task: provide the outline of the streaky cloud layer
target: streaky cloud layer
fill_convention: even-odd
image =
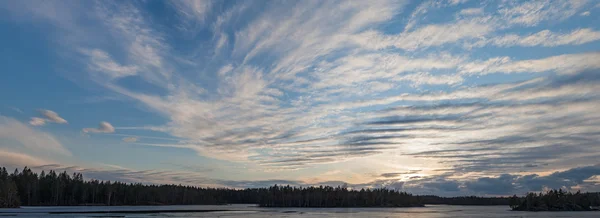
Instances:
[[[600,117],[596,111],[600,106],[600,26],[596,23],[600,9],[594,1],[517,1],[487,2],[460,0],[420,1],[393,0],[280,2],[238,1],[232,2],[187,0],[162,2],[76,1],[20,1],[0,3],[2,26],[16,31],[3,34],[1,46],[28,55],[32,61],[48,66],[42,70],[17,61],[8,64],[0,92],[19,96],[0,95],[5,105],[0,118],[0,154],[13,165],[31,162],[39,169],[61,168],[84,172],[88,177],[132,182],[204,184],[241,188],[281,184],[302,185],[347,183],[355,187],[392,187],[417,193],[449,195],[477,194],[502,195],[554,188],[597,190]],[[18,76],[19,68],[41,87],[25,92],[26,80]],[[52,153],[35,162],[37,148]],[[40,36],[20,37],[27,31],[35,31]],[[53,110],[39,109],[39,115],[27,112],[41,107]],[[27,43],[39,49],[27,51]],[[40,138],[49,139],[43,146]]]

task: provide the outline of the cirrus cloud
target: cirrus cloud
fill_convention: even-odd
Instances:
[[[101,122],[100,122],[98,127],[96,128],[84,128],[82,131],[85,133],[111,133],[115,132],[115,129],[110,123],[103,121]]]
[[[148,113],[154,113],[157,119],[142,119],[118,130],[160,135],[153,138],[148,137],[141,143],[130,137],[120,139],[133,145],[160,147],[169,153],[176,149],[187,149],[201,156],[252,167],[259,173],[297,171],[298,177],[310,175],[316,170],[343,166],[362,172],[366,166],[363,162],[374,163],[369,175],[381,175],[379,180],[356,182],[357,186],[389,186],[408,190],[502,194],[491,189],[496,186],[521,191],[511,183],[535,178],[551,185],[553,178],[538,175],[593,164],[600,151],[595,140],[600,122],[597,114],[599,77],[598,30],[588,22],[577,22],[591,17],[574,16],[590,8],[592,3],[584,1],[509,1],[470,5],[463,1],[427,1],[409,5],[407,1],[384,0],[372,2],[353,1],[268,2],[261,6],[240,2],[232,3],[185,1],[164,5],[177,13],[165,21],[176,21],[170,25],[157,25],[157,14],[146,10],[145,3],[113,3],[99,2],[85,7],[90,16],[56,17],[43,22],[53,22],[65,37],[78,33],[92,33],[110,42],[87,40],[83,42],[59,39],[67,46],[58,49],[66,54],[74,53],[75,72],[85,71],[83,80],[91,83]],[[268,179],[254,182],[241,180],[220,181],[229,186],[241,187],[280,182],[310,184],[299,179]],[[116,128],[103,121],[99,127],[82,129],[87,133],[112,133]],[[405,169],[421,169],[417,175],[401,176],[395,164],[413,164]],[[45,115],[31,120],[32,125],[61,121]],[[85,31],[88,24],[103,31]],[[48,14],[30,13],[34,17],[47,18]],[[83,77],[79,74],[70,79],[77,80]],[[165,142],[160,134],[171,139]]]

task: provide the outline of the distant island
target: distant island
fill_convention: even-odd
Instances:
[[[600,204],[600,193],[582,193],[578,191],[577,193],[566,192],[560,189],[558,190],[551,190],[545,193],[530,193],[523,197],[513,196],[510,200],[510,207],[516,211],[587,211],[596,210]]]
[[[227,188],[205,188],[193,186],[175,185],[146,185],[139,183],[128,183],[93,180],[84,180],[81,173],[69,174],[65,171],[58,173],[52,170],[47,173],[43,170],[39,175],[26,166],[22,171],[16,170],[10,175],[3,166],[0,170],[0,208],[17,208],[21,206],[90,206],[153,205],[211,205],[234,204],[256,204],[262,207],[422,207],[427,204],[468,205],[509,205],[513,210],[526,211],[577,211],[590,210],[594,207],[600,205],[600,195],[596,193],[568,193],[561,191],[550,191],[544,194],[531,193],[524,197],[481,197],[473,196],[451,197],[442,197],[431,195],[419,196],[404,192],[384,188],[368,189],[349,189],[344,186],[333,187],[325,186],[296,187],[276,185],[266,188],[231,189]]]

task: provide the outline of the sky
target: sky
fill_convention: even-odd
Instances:
[[[240,188],[287,184],[298,186],[347,184],[353,188],[391,188],[419,194],[498,196],[557,188],[600,192],[600,2],[592,0],[569,1],[455,0],[425,1],[386,0],[364,1],[254,1],[154,1],[38,1],[0,1],[0,165],[14,168],[28,166],[38,171],[51,169],[82,172],[87,179]]]

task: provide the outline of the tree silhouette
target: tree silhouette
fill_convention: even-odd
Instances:
[[[579,191],[575,193],[566,192],[561,189],[558,190],[551,190],[545,193],[528,193],[525,198],[516,200],[511,200],[510,206],[513,210],[526,211],[585,211],[592,210],[592,206],[600,206],[600,193],[582,193]]]
[[[7,171],[3,166],[0,170],[0,207],[39,206],[110,205],[185,205],[208,204],[257,204],[263,207],[395,207],[422,206],[426,204],[473,205],[509,205],[514,210],[589,210],[591,206],[600,206],[600,193],[568,193],[561,190],[553,190],[543,194],[530,193],[524,197],[487,197],[465,196],[459,197],[417,196],[404,192],[383,188],[354,190],[347,188],[347,185],[335,187],[327,186],[320,186],[296,187],[276,185],[265,188],[231,189],[223,188],[205,188],[193,186],[175,185],[161,185],[134,183],[125,183],[114,181],[84,180],[82,173],[74,173],[70,175],[65,171],[58,173],[52,170],[38,174],[26,167],[20,172],[16,169],[11,175]]]

